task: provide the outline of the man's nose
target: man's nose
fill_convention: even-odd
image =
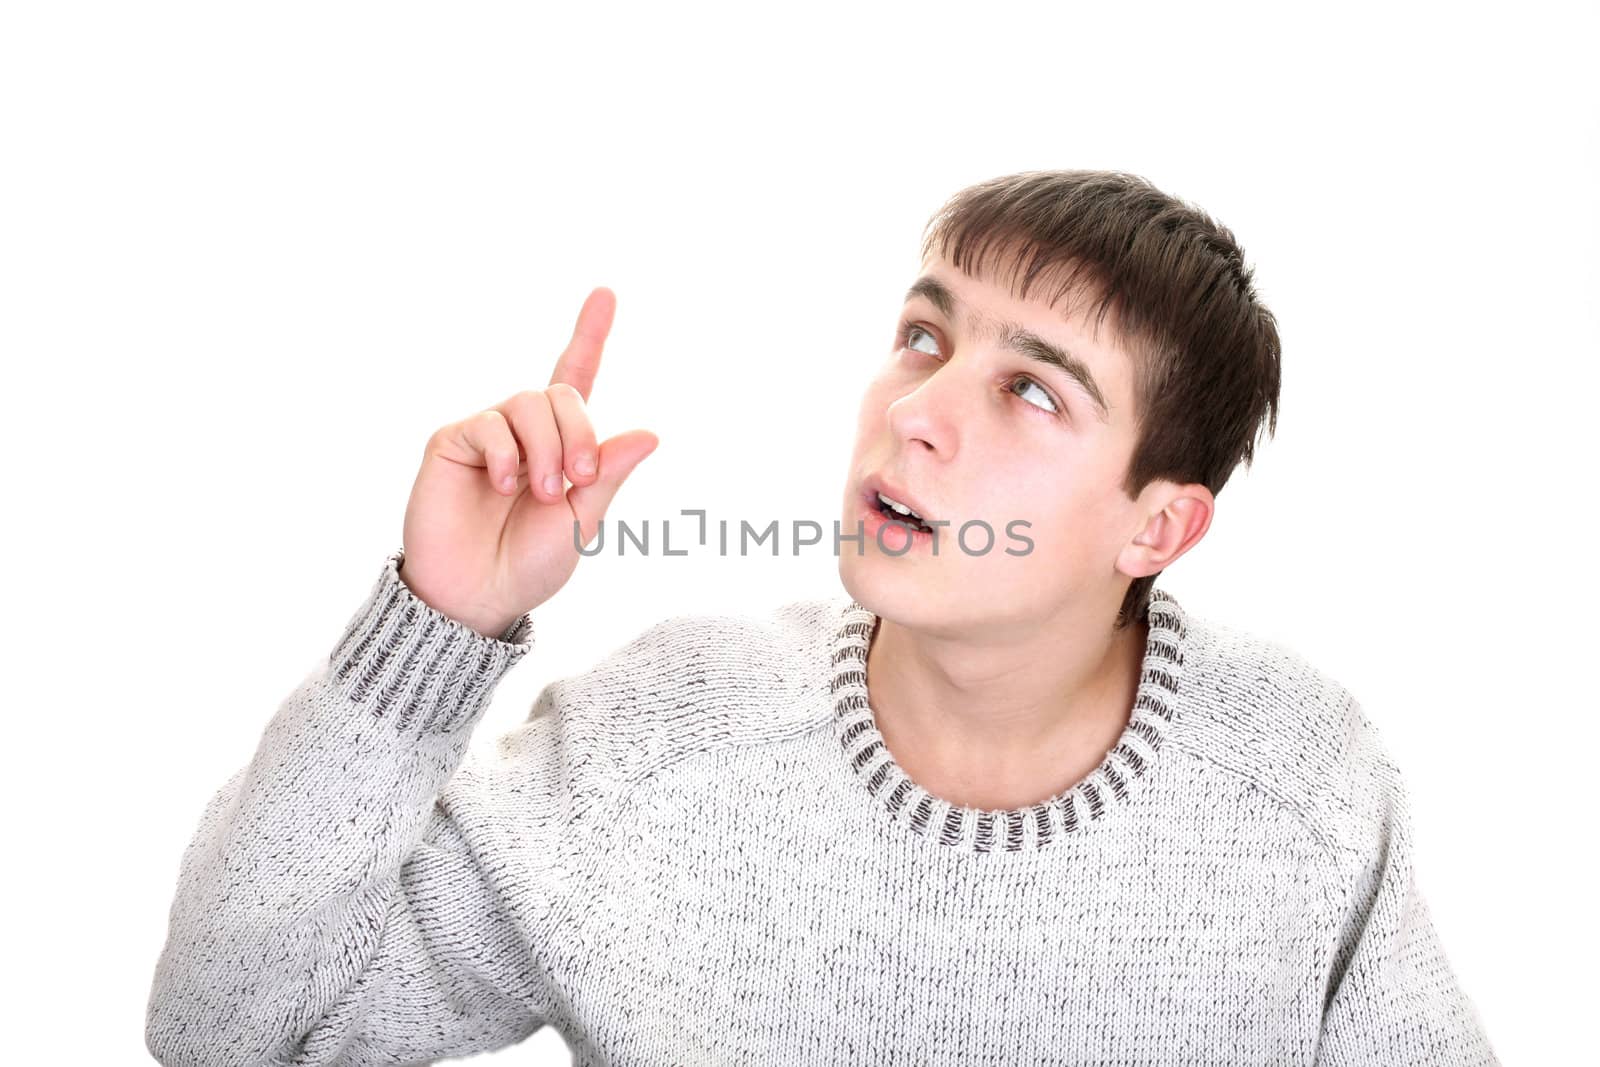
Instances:
[[[959,446],[959,427],[964,424],[962,406],[973,400],[975,386],[966,370],[947,363],[888,406],[888,419],[891,431],[902,442],[917,443],[947,458],[954,455]]]

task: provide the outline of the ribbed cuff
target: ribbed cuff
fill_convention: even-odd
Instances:
[[[499,679],[531,649],[532,615],[525,612],[500,639],[487,637],[436,610],[416,596],[398,574],[404,555],[403,548],[390,554],[368,597],[349,623],[329,659],[329,679],[351,703],[366,708],[374,719],[389,722],[397,730],[417,736],[429,733],[448,733],[471,725],[485,708]]]

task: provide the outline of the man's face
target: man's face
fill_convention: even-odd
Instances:
[[[908,625],[958,631],[980,622],[1036,623],[1077,604],[1106,604],[1108,627],[1128,576],[1115,569],[1120,551],[1144,526],[1144,515],[1120,488],[1136,436],[1130,359],[1117,345],[1108,315],[1097,336],[1079,299],[1071,321],[1047,304],[1050,285],[1036,286],[1027,301],[1018,300],[996,279],[968,277],[935,254],[923,262],[889,354],[865,390],[845,493],[841,533],[866,532],[860,556],[853,542],[840,543],[840,574],[845,588],[866,607]],[[879,488],[928,519],[949,522],[931,534],[908,537],[903,529],[886,524],[872,489]],[[1093,385],[1087,387],[1062,368],[1028,355],[1030,348],[1063,351]]]

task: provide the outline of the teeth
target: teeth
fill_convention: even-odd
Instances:
[[[882,503],[903,515],[908,515],[921,520],[921,516],[910,508],[888,497],[884,494],[880,492],[876,495]]]

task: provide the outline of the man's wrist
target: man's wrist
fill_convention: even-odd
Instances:
[[[395,572],[414,598],[436,612],[472,630],[482,636],[495,640],[506,640],[521,621],[521,614],[507,618],[503,615],[481,615],[444,609],[425,589],[420,589],[404,572],[405,562],[402,558]]]

